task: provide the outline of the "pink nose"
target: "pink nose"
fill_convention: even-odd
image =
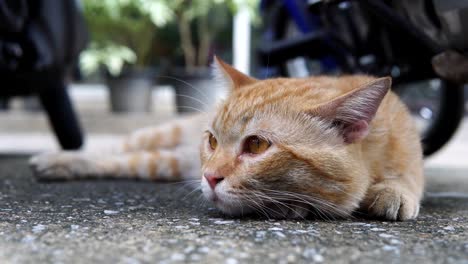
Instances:
[[[225,177],[216,174],[210,173],[205,173],[204,176],[206,179],[208,183],[212,190],[214,190],[217,184],[223,180],[224,178]]]

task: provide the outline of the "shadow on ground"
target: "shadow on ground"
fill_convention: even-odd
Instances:
[[[384,222],[372,220],[334,221],[278,221],[259,219],[230,219],[224,217],[204,203],[197,192],[190,194],[191,188],[178,184],[157,184],[148,182],[120,181],[94,181],[39,183],[35,181],[27,166],[25,157],[1,157],[0,165],[0,263],[37,263],[41,262],[86,263],[94,262],[117,263],[168,263],[189,262],[212,263],[309,263],[313,262],[336,263],[449,263],[468,263],[468,191],[466,171],[431,170],[427,172],[429,180],[428,188],[429,192],[425,200],[418,220],[406,222]]]

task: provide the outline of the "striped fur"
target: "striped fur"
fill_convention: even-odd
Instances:
[[[271,217],[301,218],[312,214],[323,218],[348,217],[357,209],[390,220],[403,220],[415,218],[418,214],[420,201],[424,185],[421,149],[418,133],[405,106],[390,90],[390,78],[375,79],[369,76],[353,76],[333,77],[321,76],[302,79],[283,78],[258,81],[239,72],[218,59],[215,73],[220,83],[231,86],[231,94],[212,112],[213,116],[197,115],[187,119],[179,119],[157,127],[140,129],[132,134],[115,151],[101,154],[95,153],[69,152],[39,155],[30,161],[39,178],[56,179],[72,179],[90,177],[136,178],[152,180],[183,180],[213,174],[224,178],[214,188],[210,187],[205,177],[201,177],[201,187],[205,197],[223,212],[234,215],[256,212]],[[253,155],[244,152],[244,141],[250,136],[257,136],[272,143],[264,153]],[[218,146],[214,150],[209,146],[208,138],[210,134],[216,138]]]
[[[199,115],[180,119],[155,127],[150,127],[137,130],[129,136],[115,148],[110,150],[83,152],[70,152],[46,153],[31,158],[30,163],[37,176],[41,179],[52,180],[90,178],[133,178],[158,181],[177,181],[196,178],[199,174],[200,163],[197,158],[198,152],[199,139],[202,135],[201,131],[207,117]]]

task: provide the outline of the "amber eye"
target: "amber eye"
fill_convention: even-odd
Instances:
[[[209,144],[212,150],[215,150],[217,146],[217,144],[218,144],[216,139],[210,132],[209,137]]]
[[[244,152],[252,154],[259,154],[264,152],[270,147],[271,143],[266,140],[261,138],[257,136],[251,136],[246,139],[245,143]]]

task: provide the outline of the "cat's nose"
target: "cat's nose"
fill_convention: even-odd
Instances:
[[[211,173],[205,173],[204,176],[206,179],[208,183],[212,190],[214,190],[217,184],[223,180],[225,178],[222,176],[217,174]]]

